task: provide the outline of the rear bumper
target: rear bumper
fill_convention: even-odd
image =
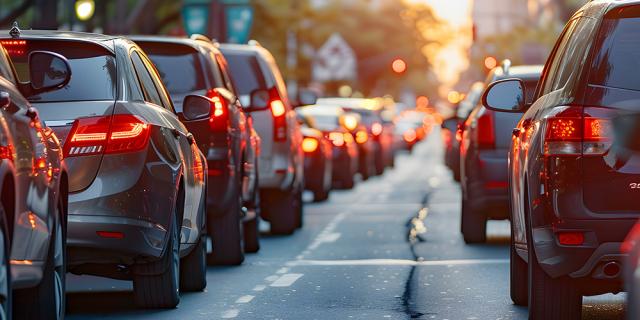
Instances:
[[[231,205],[232,201],[235,201],[234,197],[237,197],[237,192],[233,192],[239,188],[235,181],[239,181],[235,174],[234,168],[230,166],[229,162],[226,160],[220,160],[216,161],[208,161],[207,192],[207,214],[217,216],[221,214]]]
[[[465,191],[465,195],[469,205],[486,214],[489,219],[508,219],[510,215],[509,209],[508,176],[508,166],[507,151],[499,149],[491,150],[478,150],[470,149],[464,159],[464,174],[462,178],[463,187]]]
[[[544,271],[553,278],[567,275],[573,278],[604,282],[607,283],[602,292],[609,292],[622,290],[622,283],[620,275],[613,277],[605,275],[602,269],[606,263],[613,262],[622,265],[626,256],[620,251],[620,247],[626,236],[635,223],[635,219],[599,220],[564,220],[557,223],[552,227],[540,227],[533,230],[533,240],[539,264]],[[582,232],[584,236],[584,244],[577,246],[566,246],[559,243],[556,235],[561,232]]]
[[[310,153],[305,153],[304,165],[305,183],[305,189],[313,191],[324,191],[325,187],[325,171],[326,161],[324,155],[316,149],[316,152]]]
[[[340,182],[351,179],[357,172],[358,168],[357,159],[351,155],[346,147],[334,147],[333,149],[332,162],[333,160],[332,173],[332,180],[335,182]]]
[[[507,219],[510,217],[508,188],[506,186],[498,185],[494,187],[488,187],[488,184],[483,181],[469,181],[466,188],[468,204],[477,210],[486,214],[487,218],[492,219]]]

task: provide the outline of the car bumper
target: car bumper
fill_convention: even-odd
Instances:
[[[324,154],[317,152],[311,153],[305,153],[304,165],[305,177],[305,189],[313,191],[323,191],[325,188],[325,161]]]

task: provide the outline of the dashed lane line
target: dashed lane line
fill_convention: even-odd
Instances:
[[[270,286],[273,287],[288,287],[290,286],[303,276],[303,274],[291,273],[290,274],[286,274],[282,276],[271,284]]]
[[[298,260],[290,261],[286,264],[291,267],[298,266],[450,266],[473,265],[502,264],[508,264],[510,259],[467,259],[419,261],[402,259],[362,259],[360,260]]]

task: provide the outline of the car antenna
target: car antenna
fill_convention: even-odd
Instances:
[[[9,35],[13,38],[19,38],[21,34],[21,30],[20,29],[17,21],[14,21],[12,25],[12,27],[9,32]]]

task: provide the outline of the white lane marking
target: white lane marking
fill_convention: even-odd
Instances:
[[[283,267],[276,271],[276,274],[284,274],[288,272],[289,270],[289,268],[285,267]]]
[[[272,275],[267,277],[266,276],[265,281],[270,282],[272,282],[278,279],[278,276],[276,275]]]
[[[326,233],[323,231],[322,233],[318,235],[311,245],[310,245],[306,251],[312,251],[316,249],[321,245],[325,243],[331,243],[336,241],[341,237],[341,233]]]
[[[288,287],[290,286],[300,278],[304,275],[302,274],[298,274],[292,273],[290,274],[286,274],[282,276],[271,284],[272,287]]]
[[[291,267],[296,266],[445,266],[468,265],[499,264],[508,264],[510,259],[470,259],[448,260],[419,261],[399,259],[363,259],[361,260],[300,260],[290,261],[285,264]]]
[[[227,310],[222,314],[221,318],[225,319],[229,319],[236,318],[239,314],[239,310],[237,309],[229,309],[231,310]]]
[[[239,304],[248,303],[253,300],[255,296],[251,295],[246,295],[239,297],[235,302]]]
[[[264,285],[257,285],[251,290],[258,292],[262,291],[267,287]]]

